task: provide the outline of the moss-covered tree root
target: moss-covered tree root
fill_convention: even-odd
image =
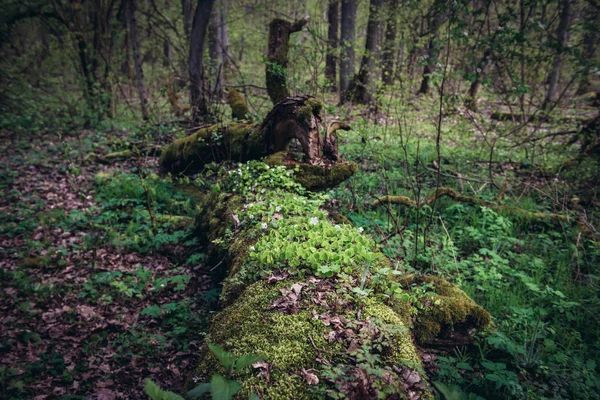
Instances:
[[[464,195],[451,188],[445,187],[441,187],[433,190],[423,201],[418,202],[406,196],[400,195],[388,195],[379,197],[371,203],[371,207],[375,207],[394,204],[410,207],[420,207],[424,205],[431,205],[438,199],[444,197],[448,197],[459,202],[483,206],[490,208],[497,211],[507,212],[515,216],[529,220],[553,221],[558,222],[576,223],[583,235],[596,242],[600,242],[600,235],[589,224],[585,218],[581,217],[577,218],[567,214],[548,213],[531,211],[516,207],[495,204],[476,197]]]

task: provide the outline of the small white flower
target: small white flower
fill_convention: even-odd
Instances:
[[[268,228],[268,224],[266,223],[262,223],[262,228],[263,230],[267,230]]]
[[[272,184],[273,183],[273,179],[270,179],[270,183]]]
[[[255,251],[255,247],[253,246],[251,246],[250,249],[250,251]]]
[[[362,233],[364,231],[363,227],[359,227],[358,230],[359,233]]]
[[[481,73],[482,69],[481,71],[481,68],[477,68],[477,73]]]
[[[196,383],[200,381],[200,378],[196,376],[193,377],[193,382]]]
[[[279,206],[278,206],[275,208],[276,212],[280,212],[281,211],[281,207]]]
[[[339,225],[335,225],[335,229],[339,231],[341,230],[341,226]]]
[[[264,194],[266,190],[264,189],[262,189],[261,192],[261,194]]]
[[[312,217],[310,220],[310,224],[315,226],[319,224],[319,221],[317,217]]]
[[[165,284],[161,284],[161,287],[165,287]]]
[[[269,165],[266,165],[266,170],[269,170],[270,169]]]
[[[250,214],[249,217],[250,219],[254,219],[254,215],[252,214]]]

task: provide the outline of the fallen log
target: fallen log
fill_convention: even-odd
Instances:
[[[415,345],[437,344],[450,346],[468,341],[474,330],[482,330],[490,324],[490,315],[459,289],[438,277],[403,276],[394,269],[373,240],[349,224],[338,224],[322,207],[325,201],[321,195],[310,193],[293,179],[294,171],[253,161],[229,172],[220,189],[207,194],[200,202],[202,209],[196,220],[196,230],[212,244],[210,258],[227,272],[221,296],[224,309],[212,319],[198,367],[188,384],[188,389],[194,388],[197,382],[208,382],[214,374],[227,375],[227,371],[207,345],[217,345],[237,357],[253,354],[261,356],[263,361],[254,363],[252,368],[236,372],[232,378],[240,383],[239,398],[245,398],[253,393],[262,399],[310,399],[341,396],[353,399],[382,398],[433,398]]]
[[[163,149],[160,161],[161,169],[166,172],[180,174],[192,174],[201,170],[206,164],[224,161],[244,162],[267,156],[272,156],[268,163],[275,165],[281,165],[291,168],[300,168],[300,173],[296,174],[297,179],[308,188],[312,190],[335,186],[355,173],[357,169],[355,163],[341,162],[337,148],[337,130],[349,130],[348,125],[337,121],[330,124],[323,139],[321,135],[321,113],[323,106],[321,102],[309,96],[289,97],[276,104],[261,123],[239,122],[228,124],[217,124],[202,128],[191,135],[173,142]],[[296,159],[289,148],[294,140],[301,146],[300,160]],[[272,155],[280,152],[279,156]]]

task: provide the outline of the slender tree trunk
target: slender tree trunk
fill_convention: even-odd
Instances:
[[[471,84],[469,90],[466,102],[466,106],[473,111],[477,111],[477,97],[481,87],[481,80],[482,76],[486,73],[489,66],[491,60],[492,52],[489,47],[485,52],[477,67],[475,79]]]
[[[354,73],[354,66],[355,60],[354,47],[356,24],[357,0],[342,0],[341,13],[341,39],[340,72],[339,76],[340,84],[340,103],[344,103],[347,98],[347,93],[351,79]]]
[[[399,0],[388,0],[388,16],[385,29],[385,36],[383,41],[382,62],[382,79],[385,86],[393,84],[395,79],[394,68],[396,51],[395,50],[396,46],[397,26],[399,7]]]
[[[595,51],[598,41],[599,32],[586,32],[583,39],[584,49],[583,54],[585,58],[583,59],[584,68],[579,86],[576,93],[578,95],[582,95],[586,93],[590,90],[591,84],[590,78],[591,66],[594,57]]]
[[[170,67],[171,63],[171,37],[169,33],[167,33],[165,39],[163,39],[163,67],[168,68]],[[167,2],[165,6],[168,11],[170,8],[170,2]]]
[[[583,66],[582,76],[576,94],[578,95],[582,95],[590,91],[591,85],[590,77],[593,65],[596,64],[597,57],[595,57],[597,45],[600,38],[600,10],[592,7],[586,7],[585,11],[585,16],[583,26],[584,32],[582,58],[581,63]]]
[[[222,98],[225,84],[224,81],[224,75],[228,62],[228,51],[229,43],[226,19],[227,5],[226,0],[216,0],[215,5],[212,12],[210,33],[209,40],[209,47],[212,64],[214,70],[212,75],[215,77],[213,92],[218,99]]]
[[[432,11],[433,15],[429,28],[432,36],[428,43],[427,49],[426,62],[424,69],[421,83],[418,94],[425,94],[429,93],[429,83],[431,76],[435,69],[435,65],[439,51],[437,44],[438,32],[445,19],[445,4],[446,0],[435,0]]]
[[[266,83],[269,96],[274,104],[275,104],[291,95],[287,86],[287,72],[288,62],[289,40],[290,35],[301,30],[303,26],[308,23],[308,19],[302,19],[293,23],[280,19],[274,19],[270,24],[268,44],[268,49],[266,69]]]
[[[196,121],[205,119],[208,114],[208,107],[206,97],[203,60],[204,48],[204,44],[211,15],[214,0],[198,0],[194,18],[190,41],[189,69],[190,81],[190,90],[191,106],[194,120]]]
[[[372,92],[373,94],[373,75],[375,71],[375,60],[378,54],[378,44],[381,37],[382,25],[380,22],[382,5],[384,4],[384,0],[370,0],[370,8],[365,47],[358,74],[354,76],[347,91],[348,99],[355,103],[362,104],[367,104],[373,101]]]
[[[143,118],[146,120],[149,116],[147,108],[147,100],[145,90],[145,86],[142,67],[142,62],[139,45],[137,34],[137,24],[135,16],[135,0],[124,0],[127,1],[126,8],[126,12],[129,29],[129,35],[132,53],[133,55],[137,90],[140,101]]]
[[[92,73],[88,47],[85,39],[83,35],[84,25],[84,18],[81,0],[73,0],[72,5],[74,34],[77,47],[79,60],[86,87],[85,97],[90,107],[93,108],[94,104],[93,103],[95,78]]]
[[[328,42],[326,58],[325,78],[331,83],[330,88],[334,93],[337,89],[336,80],[337,55],[339,39],[339,23],[340,15],[339,4],[340,0],[330,0],[328,8],[327,15],[329,25],[328,30]]]
[[[185,38],[188,39],[190,38],[192,21],[193,9],[193,5],[191,0],[181,0],[182,12],[184,32]]]
[[[561,71],[563,63],[563,56],[568,40],[568,32],[571,10],[571,0],[561,0],[561,7],[560,20],[557,32],[558,47],[553,66],[549,78],[549,87],[542,108],[547,109],[550,104],[556,100]]]

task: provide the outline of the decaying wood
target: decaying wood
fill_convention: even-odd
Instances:
[[[297,177],[313,189],[319,189],[338,184],[355,173],[356,169],[354,164],[341,161],[339,156],[336,130],[350,130],[348,125],[338,121],[330,124],[323,139],[320,134],[322,125],[321,115],[322,103],[309,96],[289,97],[276,104],[261,123],[239,122],[228,124],[217,124],[202,128],[189,136],[175,141],[164,148],[160,161],[161,169],[166,172],[182,174],[190,174],[201,171],[207,163],[226,161],[241,162],[276,154],[280,155],[271,158],[270,162],[291,167],[298,164],[305,174]],[[286,156],[290,143],[296,139],[302,147],[303,159],[299,163]],[[314,183],[308,185],[308,180]]]
[[[307,24],[309,19],[305,18],[295,22],[291,22],[280,19],[275,19],[270,23],[269,30],[268,49],[266,69],[266,83],[269,96],[274,104],[280,102],[291,95],[287,86],[287,68],[289,63],[288,56],[290,35],[301,30],[303,26]]]

